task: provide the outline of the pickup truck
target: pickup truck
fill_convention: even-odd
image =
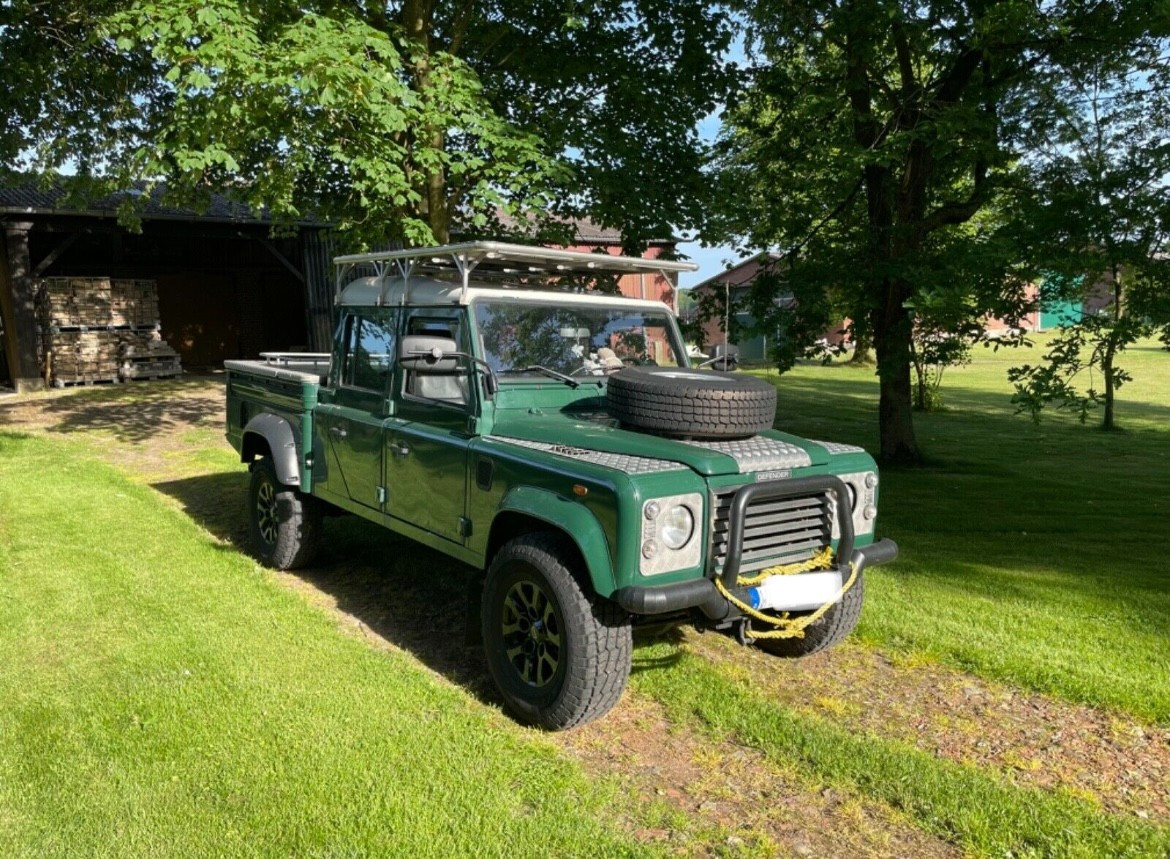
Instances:
[[[355,514],[468,564],[469,629],[484,646],[487,664],[508,710],[521,721],[555,731],[600,717],[618,702],[630,674],[633,628],[688,623],[725,632],[780,656],[798,657],[826,648],[850,634],[861,612],[865,567],[894,559],[897,546],[875,538],[879,477],[873,459],[859,446],[808,440],[774,430],[776,386],[735,369],[730,349],[693,368],[675,318],[666,304],[608,293],[592,287],[629,275],[656,277],[694,268],[688,264],[475,241],[434,248],[339,257],[335,303],[339,318],[331,354],[280,354],[226,363],[226,437],[250,469],[249,509],[251,538],[260,561],[279,570],[310,564],[328,513]]]

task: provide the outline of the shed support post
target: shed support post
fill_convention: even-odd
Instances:
[[[0,259],[0,310],[3,314],[7,363],[17,392],[40,391],[45,387],[37,351],[38,329],[35,310],[35,285],[29,251],[28,234],[33,224],[24,221],[4,224],[4,242]]]

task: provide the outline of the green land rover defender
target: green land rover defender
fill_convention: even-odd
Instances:
[[[778,655],[802,657],[848,636],[861,613],[865,567],[894,559],[897,546],[875,537],[879,477],[873,460],[861,447],[804,439],[774,430],[776,387],[737,371],[729,350],[693,367],[672,312],[663,302],[622,297],[594,287],[628,274],[653,278],[695,268],[689,264],[481,242],[337,258],[336,331],[332,354],[266,354],[256,361],[227,361],[227,437],[251,470],[249,501],[252,540],[261,562],[283,571],[310,563],[327,513],[353,513],[469,564],[469,623],[508,709],[522,721],[549,729],[565,729],[601,716],[618,702],[630,673],[633,627],[689,623],[723,631]]]

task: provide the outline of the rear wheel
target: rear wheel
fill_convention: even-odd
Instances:
[[[845,639],[854,629],[860,617],[864,599],[864,576],[860,574],[852,587],[816,622],[807,627],[802,638],[756,639],[756,644],[760,649],[777,656],[789,658],[798,658],[814,654],[833,646]]]
[[[264,565],[281,570],[290,570],[306,565],[313,559],[319,546],[322,518],[318,502],[279,482],[271,460],[262,457],[253,464],[250,485],[249,502],[251,541],[255,555]]]
[[[550,730],[562,730],[596,719],[610,710],[620,698],[631,670],[632,636],[629,616],[615,603],[587,594],[575,571],[575,553],[558,534],[538,533],[521,536],[507,543],[494,557],[485,579],[481,617],[487,664],[508,708],[520,721]]]

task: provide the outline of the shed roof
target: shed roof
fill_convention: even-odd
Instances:
[[[242,224],[271,224],[272,220],[266,210],[258,212],[221,194],[209,193],[206,206],[203,210],[169,205],[165,202],[166,187],[157,184],[147,192],[145,183],[136,183],[136,187],[88,200],[79,205],[70,199],[70,179],[63,177],[48,185],[35,178],[17,175],[0,179],[0,214],[15,215],[53,215],[103,217],[115,217],[127,197],[147,197],[142,205],[141,218],[149,220],[211,221]],[[322,223],[310,219],[296,222],[299,226],[324,227]]]
[[[722,286],[726,284],[732,287],[747,286],[751,284],[764,266],[779,259],[781,255],[774,253],[767,252],[754,255],[719,273],[695,285],[691,290],[699,290],[708,289],[716,285]]]

